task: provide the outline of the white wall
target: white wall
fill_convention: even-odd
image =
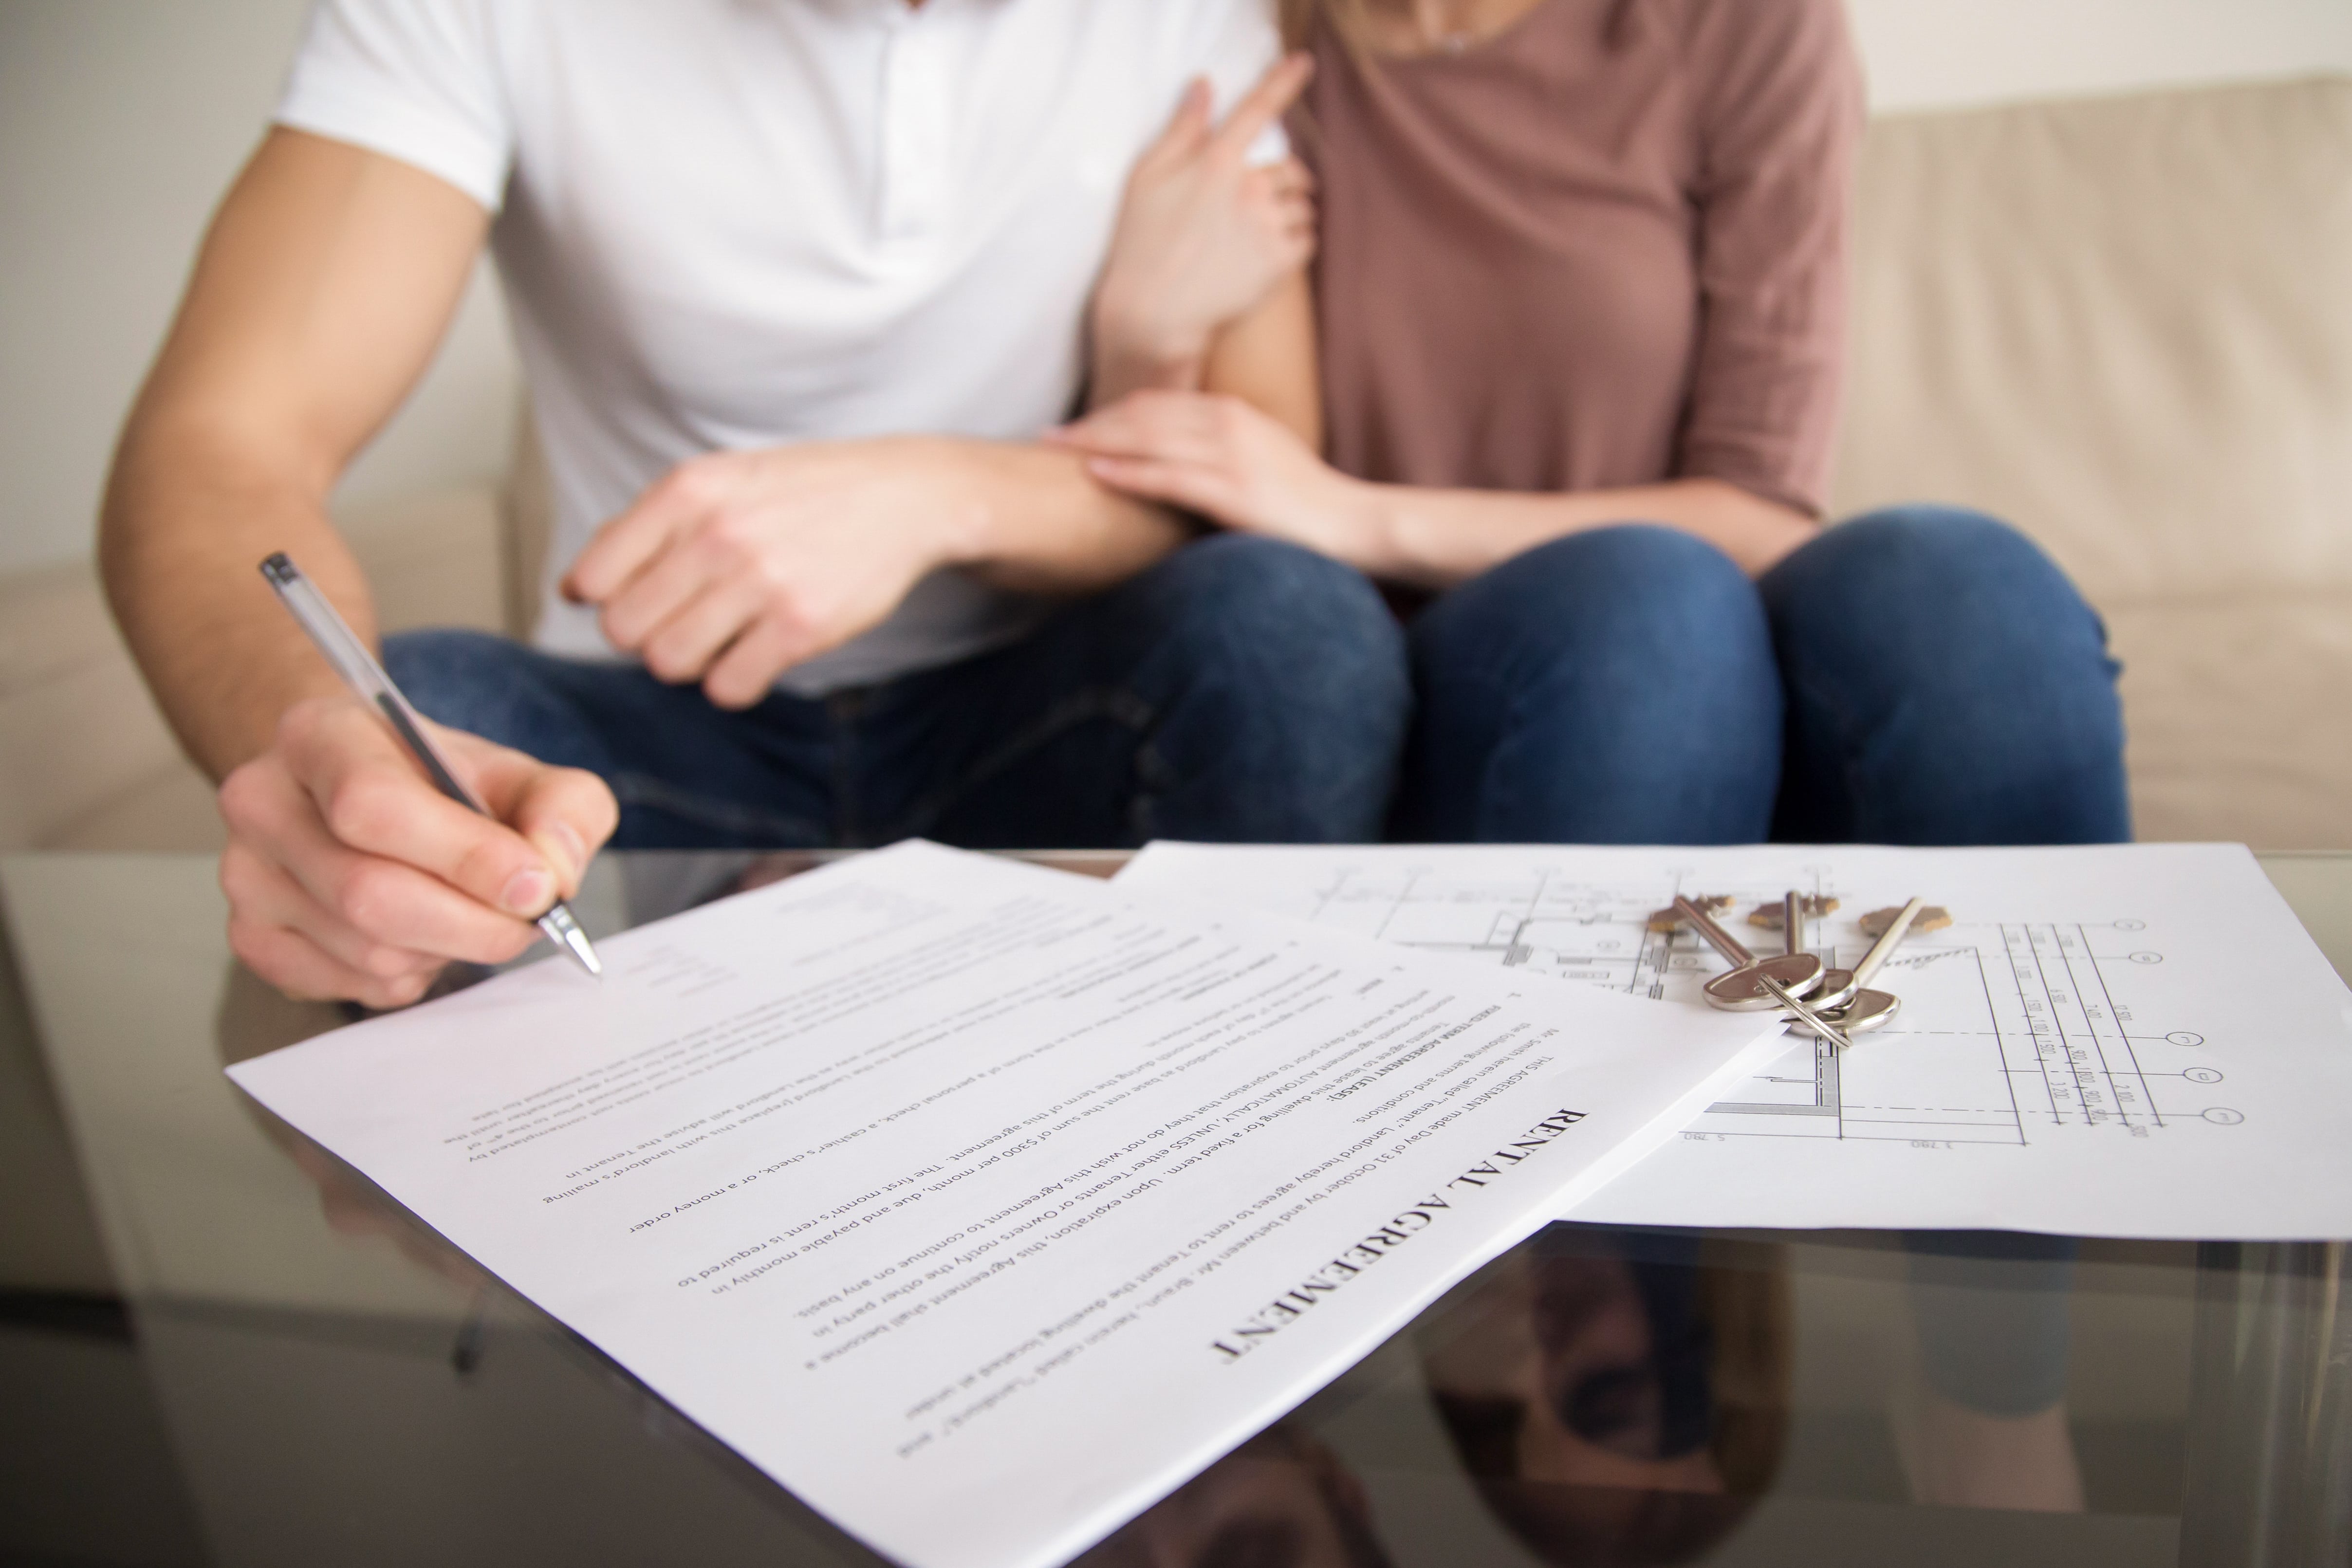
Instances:
[[[261,131],[300,22],[304,0],[0,0],[0,570],[84,553],[114,433],[164,329],[209,210]],[[2177,83],[2352,70],[2352,0],[1849,0],[1880,110],[1903,110]],[[353,498],[432,488],[488,476],[500,468],[510,431],[514,370],[494,287],[478,278],[440,360],[415,397],[345,482]]]
[[[2148,87],[2352,71],[2352,0],[1847,0],[1870,78],[1873,106],[1882,111],[1950,107],[2022,98],[2110,92]]]
[[[0,0],[0,570],[73,557],[89,549],[100,493],[119,424],[163,333],[211,209],[261,133],[306,10],[300,0]],[[357,498],[460,483],[501,470],[512,425],[514,376],[498,293],[484,274],[468,294],[446,350],[413,400],[345,481],[344,495]]]

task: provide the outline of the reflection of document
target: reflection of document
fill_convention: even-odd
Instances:
[[[1801,846],[1708,849],[1519,847],[1244,848],[1164,844],[1149,848],[1118,880],[1123,887],[1218,898],[1413,946],[1648,998],[1685,1001],[1726,964],[1687,930],[1672,938],[1646,930],[1647,916],[1678,893],[1736,897],[1730,928],[1760,950],[1776,950],[1780,934],[1746,925],[1745,913],[1794,887],[1843,901],[1811,934],[1812,949],[1850,967],[1868,946],[1857,917],[1918,894],[1953,912],[1954,925],[1909,939],[1874,984],[1905,998],[1899,1018],[1843,1054],[1801,1039],[1572,1218],[1622,1223],[1733,1226],[1990,1228],[2175,1239],[2352,1236],[2352,998],[2244,849],[2201,844],[1961,850]]]
[[[1150,904],[1087,880],[915,843],[848,862],[610,940],[603,986],[552,962],[236,1067],[237,1081],[763,1469],[881,1550],[920,1564],[1045,1564],[1080,1551],[1344,1369],[1453,1281],[1655,1144],[1773,1050],[1754,1020],[1537,986],[1276,923]]]

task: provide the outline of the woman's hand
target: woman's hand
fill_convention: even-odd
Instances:
[[[1213,335],[1259,305],[1313,254],[1314,217],[1310,176],[1296,158],[1259,167],[1246,162],[1249,150],[1296,99],[1312,73],[1311,57],[1295,54],[1271,68],[1219,127],[1210,128],[1210,93],[1206,81],[1193,81],[1165,132],[1140,158],[1129,176],[1106,266],[1093,302],[1093,402],[1099,408],[1140,387],[1196,390]]]
[[[1102,483],[1122,493],[1200,513],[1228,528],[1285,538],[1379,576],[1390,575],[1391,552],[1375,488],[1328,467],[1285,425],[1238,399],[1194,392],[1140,391],[1047,437],[1087,455],[1088,471]]]

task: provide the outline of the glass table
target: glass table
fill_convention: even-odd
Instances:
[[[2139,1243],[1987,1235],[1638,1231],[1556,1225],[1477,1273],[1343,1377],[1082,1561],[1162,1568],[1675,1563],[2339,1564],[2352,1563],[2352,1307],[2343,1244]],[[513,1296],[234,1092],[221,1066],[341,1023],[338,1009],[286,1002],[228,962],[211,861],[193,856],[25,856],[0,869],[27,1018],[4,995],[0,1029],[31,1030],[72,1141],[67,1177],[43,1186],[0,1147],[0,1562],[69,1564],[866,1563],[879,1561],[672,1412],[587,1344]],[[575,906],[593,934],[612,931],[812,863],[811,856],[608,855]],[[2352,973],[2352,855],[2266,856],[2264,864],[2342,973]],[[87,1215],[104,1248],[105,1290],[11,1277],[6,1239]],[[1106,875],[1117,856],[1044,857]]]

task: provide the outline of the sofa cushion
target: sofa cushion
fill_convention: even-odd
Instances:
[[[76,562],[0,577],[0,849],[211,850],[221,841],[207,780],[184,759],[119,638],[90,566]],[[486,486],[346,510],[340,521],[375,591],[380,621],[386,631],[429,624],[499,630],[505,616],[504,561],[497,494]]]
[[[2112,645],[2123,663],[2129,761],[2137,832],[2147,840],[2235,838],[2266,849],[2352,847],[2347,818],[2352,780],[2352,590],[2283,591],[2139,601],[2106,612]]]
[[[2329,79],[1885,119],[1872,126],[1862,166],[1853,363],[1835,501],[1842,515],[1911,499],[1958,502],[2009,517],[2048,549],[2107,617],[2122,658],[2136,799],[2143,836],[2242,839],[2268,847],[2352,847],[2352,790],[2343,788],[2352,741],[2352,648],[2326,621],[2352,588],[2352,78]]]

